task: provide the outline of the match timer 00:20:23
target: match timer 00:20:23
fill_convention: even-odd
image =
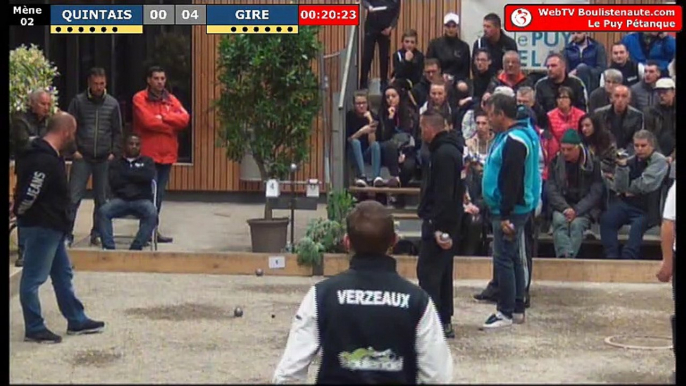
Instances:
[[[299,5],[298,10],[299,16],[299,26],[313,25],[318,26],[337,25],[341,26],[358,25],[359,21],[360,5],[339,5],[333,4],[331,5]]]

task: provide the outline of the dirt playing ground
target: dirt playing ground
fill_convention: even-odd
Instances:
[[[269,383],[285,346],[290,321],[303,295],[316,278],[98,273],[77,273],[75,280],[76,289],[90,316],[108,322],[105,334],[76,337],[65,336],[60,345],[40,345],[23,342],[23,323],[18,297],[11,298],[10,355],[10,383]],[[455,320],[458,338],[450,342],[455,362],[454,383],[666,383],[674,367],[672,352],[667,349],[639,350],[619,349],[603,342],[607,336],[624,335],[622,342],[635,345],[666,346],[671,344],[670,316],[673,310],[670,285],[584,284],[534,283],[532,303],[527,324],[500,331],[482,332],[477,328],[494,309],[494,305],[474,303],[470,296],[486,283],[470,281],[456,283]],[[46,324],[57,333],[64,334],[66,323],[58,311],[52,289],[48,283],[40,290]],[[233,312],[237,305],[245,310],[242,318],[233,318]],[[314,380],[316,365],[310,368],[310,381]],[[659,339],[633,339],[638,336],[655,336]]]

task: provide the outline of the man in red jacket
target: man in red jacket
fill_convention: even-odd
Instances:
[[[190,118],[188,113],[177,99],[165,88],[166,82],[165,69],[156,66],[149,69],[147,75],[147,81],[148,87],[133,96],[133,130],[139,135],[141,142],[141,155],[148,156],[154,160],[156,169],[157,195],[157,208],[159,213],[169,179],[172,165],[178,160],[178,133],[188,127]],[[174,241],[169,237],[164,237],[158,233],[157,241],[162,243]]]

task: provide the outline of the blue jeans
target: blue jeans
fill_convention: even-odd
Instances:
[[[365,176],[365,162],[371,163],[372,169],[372,179],[380,176],[381,170],[381,148],[379,142],[372,142],[367,149],[363,152],[360,140],[356,139],[349,140],[348,150],[349,156],[354,159],[356,172],[358,178],[364,176]]]
[[[157,213],[159,214],[161,210],[162,204],[166,191],[167,185],[169,181],[172,167],[172,164],[163,164],[155,163],[156,171],[157,194],[157,200],[156,204],[157,208]]]
[[[19,293],[25,324],[25,333],[30,334],[47,329],[41,314],[41,307],[38,294],[39,288],[50,276],[55,292],[58,306],[63,316],[67,319],[69,328],[77,328],[87,321],[83,304],[76,298],[72,281],[73,275],[72,266],[68,256],[65,244],[66,233],[50,229],[37,227],[23,227],[22,234],[25,244],[23,272],[20,281]]]
[[[601,217],[600,222],[600,233],[605,252],[605,257],[609,259],[638,259],[640,256],[640,249],[644,233],[647,231],[648,220],[645,212],[619,199],[612,203]],[[630,229],[627,242],[623,247],[620,254],[620,244],[618,238],[618,230],[626,224],[630,224]]]
[[[524,242],[524,228],[530,214],[522,215],[510,215],[510,222],[515,226],[515,235],[512,237],[506,237],[501,228],[501,220],[500,216],[493,216],[492,222],[493,232],[493,260],[499,291],[497,310],[506,316],[511,318],[515,310],[515,305],[519,303],[523,306],[527,281],[526,256]]]
[[[100,209],[100,222],[99,227],[103,248],[108,249],[116,249],[114,238],[112,220],[116,218],[120,218],[131,215],[139,219],[140,221],[139,229],[131,245],[131,249],[140,250],[151,237],[154,229],[157,224],[157,211],[151,200],[142,199],[140,200],[126,201],[119,198],[115,198],[111,200]]]
[[[88,179],[92,176],[94,202],[93,221],[90,236],[97,236],[98,222],[99,224],[98,215],[100,207],[105,204],[108,193],[108,161],[89,161],[82,159],[72,161],[72,166],[70,170],[69,181],[71,196],[71,205],[70,210],[72,233],[80,204],[87,190]]]

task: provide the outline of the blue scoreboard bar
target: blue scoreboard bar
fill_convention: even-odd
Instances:
[[[131,34],[142,34],[144,21],[142,5],[133,6],[111,5],[106,6],[92,5],[52,5],[50,13],[51,25],[51,33],[108,33]]]
[[[297,33],[299,20],[298,6],[294,4],[287,5],[207,5],[207,34],[256,33]]]

